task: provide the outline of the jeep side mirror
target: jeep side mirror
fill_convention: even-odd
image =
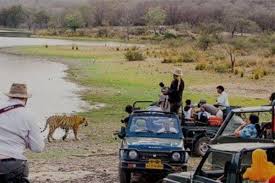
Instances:
[[[123,139],[126,135],[126,128],[125,127],[121,127],[121,131],[118,133],[118,137],[121,139]]]

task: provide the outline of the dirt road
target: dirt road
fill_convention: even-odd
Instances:
[[[118,183],[118,154],[119,140],[117,143],[105,144],[96,144],[88,142],[90,141],[86,138],[81,141],[77,142],[72,140],[68,140],[67,142],[58,141],[47,145],[46,156],[45,158],[43,155],[38,158],[34,157],[30,158],[30,178],[32,182],[37,183],[107,183]],[[200,158],[190,158],[189,165],[194,167],[198,162]],[[140,177],[135,177],[135,182],[146,183],[146,181]],[[59,155],[55,158],[53,152],[58,152],[62,157]],[[80,153],[71,152],[72,147]],[[54,158],[46,157],[52,155]]]

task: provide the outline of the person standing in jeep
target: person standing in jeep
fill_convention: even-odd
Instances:
[[[27,159],[23,154],[26,148],[34,152],[42,152],[45,146],[43,138],[40,132],[40,130],[32,116],[27,111],[25,108],[27,101],[30,96],[27,92],[27,86],[24,84],[18,84],[14,83],[11,87],[10,92],[6,94],[9,98],[9,101],[1,102],[0,107],[0,182],[9,182],[15,179],[28,178],[28,170]]]
[[[170,112],[177,113],[179,112],[179,109],[181,105],[182,101],[182,97],[185,85],[184,82],[181,77],[182,77],[182,70],[178,68],[177,68],[172,72],[173,74],[173,81],[172,81],[169,89],[167,93],[168,97],[169,95],[170,108]]]

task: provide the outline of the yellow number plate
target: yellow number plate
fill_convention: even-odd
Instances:
[[[149,159],[148,164],[147,162],[145,168],[148,169],[155,169],[162,170],[164,167],[162,163],[161,164],[161,160],[157,159]]]

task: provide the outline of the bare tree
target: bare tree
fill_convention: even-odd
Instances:
[[[169,25],[173,25],[173,26],[180,23],[182,19],[181,18],[181,12],[180,8],[181,4],[179,1],[169,1],[165,4],[168,4],[165,6],[166,16],[167,14],[166,19],[166,23]]]
[[[94,25],[97,26],[103,26],[103,25],[105,18],[107,10],[107,2],[106,4],[105,0],[100,0],[98,1],[92,1],[92,10],[94,21]]]

